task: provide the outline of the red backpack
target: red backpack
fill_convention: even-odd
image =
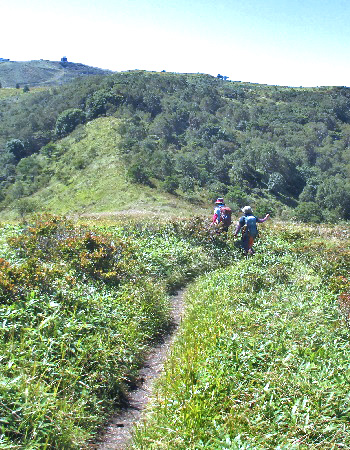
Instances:
[[[231,225],[232,221],[231,218],[232,212],[231,208],[230,208],[226,206],[222,206],[221,208],[220,206],[220,222],[221,222],[226,226],[227,226]]]

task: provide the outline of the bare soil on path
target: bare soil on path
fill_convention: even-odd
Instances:
[[[181,290],[171,298],[173,326],[168,334],[164,337],[162,341],[150,350],[146,358],[144,366],[139,373],[139,386],[129,394],[128,405],[125,409],[113,416],[100,437],[95,443],[90,445],[88,449],[105,450],[122,450],[127,449],[131,442],[133,428],[142,418],[143,413],[151,397],[153,385],[155,381],[160,375],[163,369],[170,348],[173,342],[184,313],[184,290]]]

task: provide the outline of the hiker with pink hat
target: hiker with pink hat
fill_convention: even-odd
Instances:
[[[222,197],[216,199],[215,205],[213,219],[212,218],[213,224],[221,224],[221,230],[227,232],[229,227],[231,224],[231,216],[232,212],[230,208],[225,205],[224,200]]]

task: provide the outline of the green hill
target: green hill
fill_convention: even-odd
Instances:
[[[14,197],[18,189],[22,191],[21,198],[14,201],[0,213],[0,218],[15,218],[18,213],[49,211],[62,214],[75,214],[98,217],[103,216],[152,214],[169,215],[180,217],[189,215],[193,208],[177,197],[151,186],[145,186],[132,182],[128,179],[126,167],[118,149],[120,138],[118,131],[120,120],[112,117],[102,117],[82,125],[67,137],[52,144],[43,147],[42,151],[22,160],[18,166],[19,180],[12,186]],[[202,213],[209,212],[197,206],[197,211]]]
[[[18,86],[23,87],[26,85],[30,87],[41,86],[55,86],[67,83],[78,77],[82,77],[92,75],[101,75],[111,73],[110,71],[92,67],[77,63],[54,61],[42,60],[34,61],[0,61],[0,82],[3,88],[14,87]]]
[[[33,89],[20,95],[1,95],[0,89],[0,209],[15,209],[19,199],[38,196],[41,191],[51,189],[49,197],[64,198],[64,192],[70,192],[66,200],[40,200],[40,205],[57,210],[107,210],[109,206],[101,206],[100,197],[92,189],[79,185],[81,174],[90,172],[93,160],[97,170],[86,181],[95,185],[98,171],[110,173],[105,161],[116,153],[123,168],[124,185],[121,198],[128,197],[128,188],[138,191],[136,199],[148,192],[152,202],[156,192],[163,198],[173,198],[193,204],[206,204],[223,195],[232,208],[237,210],[245,204],[251,204],[257,214],[268,212],[282,217],[314,222],[350,220],[350,138],[350,89],[345,87],[293,88],[225,81],[208,75],[163,73],[133,71],[97,76],[80,78],[64,85],[37,91]],[[90,144],[76,145],[77,141],[86,139],[82,130],[88,130],[99,117],[113,122],[113,151],[103,144],[107,131],[102,127],[94,137],[95,146],[101,148],[93,158],[86,151]],[[52,173],[63,178],[62,185],[53,185]],[[113,208],[110,195],[107,203]],[[72,194],[77,185],[79,193]],[[61,174],[55,172],[59,166]]]

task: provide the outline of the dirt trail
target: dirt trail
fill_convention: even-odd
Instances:
[[[154,382],[161,374],[169,349],[173,342],[184,312],[184,303],[183,298],[184,294],[184,290],[182,290],[172,297],[172,314],[174,326],[169,334],[164,337],[163,341],[151,349],[146,359],[144,366],[139,372],[140,386],[129,394],[129,407],[112,417],[103,434],[96,443],[90,446],[89,449],[104,450],[122,450],[127,449],[131,441],[133,427],[140,420],[152,393],[152,389]]]

